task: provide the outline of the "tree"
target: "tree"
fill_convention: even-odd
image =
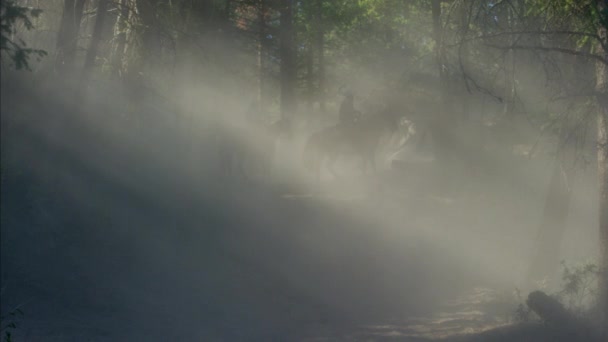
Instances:
[[[476,42],[477,54],[500,58],[505,66],[500,69],[505,75],[500,84],[489,87],[485,87],[471,76],[475,72],[460,70],[466,84],[489,95],[503,88],[503,95],[495,95],[496,99],[507,100],[503,105],[503,114],[513,114],[518,87],[514,71],[515,59],[527,57],[529,61],[541,62],[547,76],[547,81],[562,87],[571,80],[562,81],[555,76],[567,72],[581,72],[576,70],[566,70],[572,65],[582,65],[583,69],[595,67],[595,88],[591,89],[579,84],[575,94],[577,99],[571,94],[565,94],[573,104],[581,104],[581,95],[595,97],[597,109],[597,167],[600,194],[599,209],[600,264],[602,268],[600,286],[602,293],[600,298],[603,311],[608,318],[608,227],[606,196],[606,158],[607,154],[606,135],[606,119],[608,87],[608,65],[606,28],[608,21],[608,12],[604,1],[594,0],[572,1],[503,1],[497,2],[480,0],[473,5],[475,9],[468,14],[469,18],[477,27],[470,30],[468,38],[460,37],[460,43],[453,45],[460,49],[465,45],[470,48]],[[531,264],[531,273],[544,272],[557,266],[557,255],[569,206],[572,177],[572,170],[576,164],[576,150],[569,141],[575,127],[584,125],[585,116],[568,115],[568,119],[550,117],[550,113],[543,113],[545,121],[554,120],[559,128],[555,130],[558,144],[557,154],[545,206],[544,217],[535,259]],[[440,1],[432,1],[431,6],[434,42],[441,42],[445,46],[450,46],[449,42],[439,40],[437,32],[440,26],[441,10]],[[436,47],[440,79],[444,70],[450,70],[449,52]],[[489,73],[490,68],[499,69],[478,57],[477,69]],[[442,130],[433,137],[448,137],[449,130]],[[436,124],[445,128],[443,119]],[[452,140],[446,145],[453,149]],[[449,21],[451,16],[445,15],[444,20]]]
[[[437,75],[439,94],[439,107],[431,120],[430,131],[433,138],[435,155],[440,161],[445,162],[454,154],[453,151],[455,141],[452,138],[451,125],[454,119],[449,110],[449,89],[448,66],[446,58],[446,52],[444,40],[443,27],[441,20],[442,6],[443,0],[433,0],[431,4],[432,25],[433,27],[434,53],[436,61]]]
[[[295,96],[296,78],[297,73],[295,55],[295,38],[293,20],[293,0],[281,0],[280,11],[280,90],[280,109],[282,118],[291,121],[296,111],[296,100]]]
[[[608,19],[608,10],[604,1],[596,0],[586,0],[578,2],[564,0],[562,1],[539,1],[531,4],[527,14],[544,18],[543,27],[533,27],[529,29],[515,32],[501,32],[507,36],[520,36],[525,35],[542,38],[547,37],[553,38],[562,37],[560,42],[574,40],[578,44],[564,46],[554,43],[547,39],[540,39],[524,41],[513,40],[506,46],[493,46],[502,50],[522,50],[550,54],[563,54],[584,58],[586,62],[595,64],[595,89],[586,93],[595,97],[597,105],[597,167],[599,191],[599,232],[600,254],[599,258],[600,272],[600,304],[604,319],[608,319],[608,209],[607,192],[608,186],[607,169],[608,145],[606,141],[607,131],[606,120],[608,113],[608,39],[607,35]],[[589,51],[584,48],[589,42],[595,46],[595,51]],[[555,206],[559,208],[565,203],[556,202]]]
[[[314,43],[312,49],[317,51],[317,74],[318,86],[317,84],[318,92],[317,99],[319,103],[319,108],[321,113],[325,113],[326,91],[325,55],[325,24],[323,16],[323,0],[314,0],[314,17],[313,21],[315,25],[315,32]]]
[[[130,10],[128,0],[121,0],[118,6],[118,13],[115,25],[114,26],[114,39],[115,43],[112,56],[112,71],[116,74],[120,76],[123,72],[122,68],[123,60],[127,42],[127,33],[129,14]]]
[[[582,49],[547,46],[520,46],[513,44],[510,48],[529,48],[538,50],[586,57],[595,64],[595,96],[598,108],[597,116],[597,166],[599,197],[598,201],[599,219],[599,232],[600,254],[599,259],[600,273],[600,292],[599,303],[604,316],[604,320],[608,319],[608,184],[607,169],[608,153],[607,135],[608,99],[608,50],[607,46],[608,40],[608,10],[604,1],[594,0],[577,3],[557,1],[550,4],[552,13],[559,22],[558,28],[548,34],[558,35],[564,32],[563,28],[565,23],[570,25],[568,34],[585,42],[589,39],[594,39],[595,53],[590,53]],[[579,15],[573,17],[573,12]]]
[[[132,72],[138,73],[150,66],[150,57],[159,56],[159,47],[158,36],[159,24],[156,20],[155,5],[156,1],[152,0],[135,0],[138,15],[135,19],[139,21],[136,25],[137,29],[136,33],[141,41],[141,45],[137,54],[136,65],[139,70],[132,70]],[[206,16],[208,15],[208,6],[207,1],[201,1],[196,3],[201,7],[197,8]]]
[[[306,40],[305,45],[306,51],[304,64],[305,64],[306,97],[307,105],[309,113],[312,112],[314,100],[315,100],[315,84],[314,61],[314,35],[312,33],[311,23],[313,23],[313,13],[310,2],[307,2],[305,8],[306,11],[305,16]]]
[[[546,278],[554,280],[557,273],[557,267],[559,264],[559,249],[565,232],[567,220],[570,209],[570,203],[572,195],[572,185],[574,178],[574,168],[576,167],[575,156],[575,152],[572,147],[567,147],[562,150],[557,151],[546,197],[542,220],[538,233],[536,245],[527,276],[530,286],[536,281],[540,281]],[[568,133],[564,133],[560,137],[563,143],[566,139],[562,137]]]
[[[24,41],[15,37],[16,33],[16,25],[21,22],[27,30],[32,30],[34,26],[29,17],[37,17],[41,14],[41,10],[29,8],[17,5],[14,0],[5,0],[0,3],[0,52],[3,56],[7,56],[13,63],[16,69],[23,69],[30,70],[29,60],[31,56],[35,56],[39,59],[47,55],[46,51],[38,49],[28,48]]]
[[[267,64],[269,51],[268,26],[268,22],[270,11],[266,0],[258,0],[257,7],[258,35],[258,83],[259,81],[258,87],[259,91],[258,98],[260,109],[263,112],[266,108],[268,101],[267,86],[268,88],[268,66]]]
[[[599,226],[600,248],[600,306],[604,315],[604,321],[608,321],[608,48],[605,47],[608,42],[608,9],[604,1],[596,0],[597,11],[599,14],[597,32],[599,43],[597,46],[598,53],[602,60],[596,60],[596,95],[599,108],[597,119],[597,125],[598,129],[597,138],[597,162],[599,193]]]
[[[73,66],[76,52],[78,38],[85,2],[85,0],[65,0],[64,5],[63,12],[57,39],[57,55],[55,63],[57,68],[62,69]]]
[[[108,4],[109,0],[98,0],[96,14],[96,18],[89,48],[86,55],[82,73],[81,82],[82,86],[87,86],[98,55],[99,47],[101,43]]]

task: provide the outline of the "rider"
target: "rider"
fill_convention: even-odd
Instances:
[[[358,111],[355,110],[354,105],[354,97],[351,91],[346,93],[345,98],[342,103],[340,107],[339,114],[339,119],[340,125],[346,126],[354,124],[357,118]]]

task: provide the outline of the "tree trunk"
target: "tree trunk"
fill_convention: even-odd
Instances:
[[[268,10],[266,0],[259,0],[257,11],[258,21],[259,28],[258,26],[258,91],[259,89],[258,98],[260,111],[264,112],[266,110],[268,97],[266,93],[268,80],[267,73],[267,63],[268,50],[269,50],[267,37],[268,33],[267,23],[268,19]]]
[[[282,0],[280,11],[280,56],[281,60],[280,69],[280,109],[282,118],[287,120],[287,122],[291,122],[296,110],[295,94],[296,76],[295,49],[294,44],[295,44],[293,24],[293,0]]]
[[[55,63],[58,69],[65,69],[73,66],[75,57],[78,37],[84,8],[85,0],[65,0],[64,7],[57,40],[57,55]]]
[[[224,9],[223,18],[225,22],[226,27],[228,27],[230,25],[230,21],[232,10],[232,0],[226,0]],[[265,1],[263,0],[259,1],[261,2]]]
[[[559,263],[559,257],[560,247],[566,227],[571,198],[571,186],[574,176],[574,160],[566,157],[574,157],[574,151],[567,151],[567,153],[562,153],[556,158],[545,202],[542,221],[538,233],[533,258],[529,270],[527,278],[528,286],[534,287],[534,283],[546,279],[554,281]]]
[[[505,97],[503,105],[503,116],[508,119],[513,119],[513,114],[516,94],[515,73],[516,62],[515,55],[515,50],[509,49],[505,56],[505,68],[504,72],[505,82]],[[505,16],[510,31],[515,32],[516,28],[514,24],[514,11],[512,7],[507,6]],[[515,35],[509,35],[509,45],[515,44]]]
[[[135,41],[138,37],[142,44],[131,44],[125,50],[132,49],[128,52],[130,61],[124,69],[123,79],[126,89],[126,93],[130,114],[137,113],[144,96],[144,83],[148,70],[151,70],[154,64],[153,56],[159,56],[160,48],[155,18],[155,10],[156,0],[133,0],[135,12],[131,12],[128,25],[134,25],[134,29],[129,30],[129,34],[136,36],[126,39],[130,42]]]
[[[193,7],[196,12],[198,12],[199,17],[202,19],[202,26],[205,31],[209,30],[217,24],[217,22],[214,17],[213,4],[213,0],[198,0],[193,2]]]
[[[95,63],[96,58],[98,54],[99,46],[100,45],[103,32],[103,27],[105,19],[107,8],[109,1],[107,0],[98,0],[97,14],[93,31],[91,41],[85,60],[82,77],[82,85],[86,86]]]
[[[121,0],[118,9],[118,14],[114,30],[115,45],[112,57],[112,68],[114,73],[119,77],[121,76],[122,72],[122,68],[124,52],[126,47],[127,33],[126,33],[128,21],[129,13],[128,0]]]
[[[307,94],[307,104],[309,112],[313,110],[314,98],[315,91],[314,78],[314,70],[313,72],[314,64],[314,51],[311,43],[307,44],[306,67],[306,72]]]
[[[601,293],[600,300],[604,315],[604,319],[608,321],[608,169],[608,93],[604,93],[599,117],[598,118],[598,172],[599,194],[599,217],[600,239],[600,265],[601,269],[600,276],[600,289]]]
[[[459,32],[461,43],[459,47],[459,63],[463,77],[467,72],[470,54],[469,46],[466,40],[469,32],[471,11],[473,5],[472,1],[470,5],[466,2],[462,2],[459,9],[460,19]],[[463,93],[461,118],[464,122],[469,118],[470,102],[468,79],[464,79],[465,85],[467,92],[461,91]]]
[[[596,62],[596,89],[599,108],[598,119],[598,133],[597,137],[598,141],[597,152],[598,174],[599,202],[599,226],[600,258],[599,262],[600,270],[600,307],[604,316],[604,322],[608,321],[608,169],[608,75],[608,66],[601,62]],[[608,30],[604,25],[600,25],[598,32],[599,39],[604,43],[608,42]],[[599,13],[604,13],[607,6],[604,1],[597,1]],[[599,53],[605,60],[608,59],[608,51],[598,46]]]
[[[150,61],[150,56],[158,56],[160,51],[158,42],[157,41],[157,35],[155,21],[155,8],[153,0],[136,0],[137,10],[139,14],[139,18],[141,21],[142,31],[139,32],[142,44],[141,49],[138,54],[139,56],[139,65],[137,68],[144,71],[149,65]]]
[[[325,43],[324,38],[325,33],[324,22],[322,15],[322,10],[323,0],[315,0],[315,16],[314,20],[316,25],[316,32],[314,48],[317,52],[317,60],[318,68],[317,72],[318,84],[318,95],[319,109],[321,113],[325,113],[326,89],[326,75],[325,71],[324,48]]]
[[[442,162],[446,161],[451,154],[448,148],[451,144],[450,137],[448,130],[447,103],[447,83],[448,81],[444,63],[445,59],[442,41],[441,8],[441,4],[442,0],[433,0],[431,4],[431,10],[433,29],[433,38],[435,42],[435,53],[436,65],[438,73],[438,81],[439,97],[438,106],[432,116],[429,130],[432,136],[434,153],[438,161]]]
[[[314,70],[314,43],[313,32],[308,32],[307,36],[306,53],[306,58],[305,62],[306,66],[306,72],[307,104],[309,114],[307,118],[310,122],[310,114],[312,113],[315,97]],[[313,20],[313,12],[308,10],[307,21],[312,22]]]
[[[435,42],[435,56],[438,69],[439,76],[440,82],[444,81],[445,77],[443,49],[443,45],[441,41],[442,37],[441,30],[442,32],[441,21],[441,4],[442,0],[433,0],[431,4],[433,29],[433,38]]]

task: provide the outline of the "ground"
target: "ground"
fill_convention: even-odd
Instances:
[[[510,324],[518,301],[514,294],[526,264],[542,202],[542,184],[526,181],[497,181],[495,177],[481,174],[472,179],[463,171],[448,170],[424,159],[408,159],[404,167],[382,170],[376,175],[361,175],[347,170],[339,179],[327,179],[316,188],[291,171],[297,159],[279,155],[287,166],[278,169],[270,180],[245,182],[216,174],[208,141],[188,141],[187,147],[165,130],[141,135],[120,125],[111,127],[74,120],[74,113],[57,114],[62,104],[20,100],[15,96],[2,103],[2,313],[19,305],[24,312],[14,336],[24,340],[67,341],[199,340],[222,341],[316,340],[373,341],[391,340],[418,341],[449,337],[453,339]],[[6,111],[31,114],[33,107],[46,116],[23,116],[7,121]]]

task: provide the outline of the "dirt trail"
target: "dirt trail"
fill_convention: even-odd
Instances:
[[[285,341],[324,336],[360,340],[408,337],[421,339],[484,329],[502,323],[501,318],[509,308],[503,307],[493,314],[476,302],[445,305],[479,287],[511,292],[526,260],[531,230],[542,202],[518,189],[477,179],[455,178],[450,188],[437,180],[442,170],[428,165],[371,176],[349,175],[337,181],[326,181],[317,193],[297,182],[239,183],[208,171],[214,159],[208,154],[184,159],[177,142],[146,140],[135,135],[106,134],[98,129],[75,124],[68,132],[50,137],[43,135],[44,128],[24,125],[3,132],[2,238],[2,281],[10,280],[2,310],[28,300],[17,336],[29,340],[63,341],[206,340],[229,341]],[[31,102],[49,111],[62,111],[51,104]],[[196,161],[208,163],[194,168]]]

